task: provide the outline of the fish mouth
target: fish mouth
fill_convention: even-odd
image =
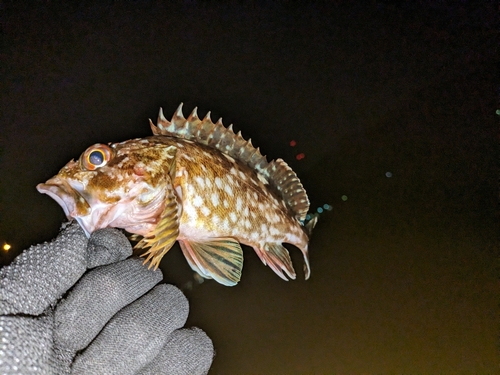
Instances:
[[[82,228],[88,237],[97,229],[108,227],[118,227],[139,235],[147,235],[157,224],[157,218],[161,213],[165,205],[163,193],[156,194],[147,204],[138,204],[135,200],[136,196],[142,191],[143,187],[139,186],[130,190],[130,196],[124,197],[117,203],[102,201],[86,191],[84,185],[77,181],[69,180],[56,176],[43,183],[39,183],[36,187],[40,193],[46,194],[56,201],[62,208],[68,220],[76,220]]]
[[[41,183],[36,186],[37,189],[40,193],[49,195],[53,199],[61,206],[68,219],[72,219],[73,218],[78,220],[80,217],[89,215],[91,212],[91,208],[88,202],[76,190],[72,188],[68,182],[56,176],[50,179],[45,183]]]

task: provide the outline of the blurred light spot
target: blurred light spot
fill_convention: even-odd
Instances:
[[[301,160],[305,158],[305,154],[303,153],[301,153],[297,155],[296,158],[297,160]]]
[[[197,273],[194,273],[193,278],[194,276],[194,280],[199,284],[202,284],[205,280],[204,278]]]
[[[191,291],[193,288],[193,282],[191,281],[189,281],[184,285],[183,290],[186,290]]]
[[[311,215],[309,214],[306,215],[306,220],[310,220],[311,219]]]
[[[323,208],[322,207],[318,207],[317,210],[318,213],[322,213],[323,212]]]
[[[392,177],[392,173],[391,172],[387,172],[386,171],[385,176],[388,178]]]
[[[293,147],[297,145],[295,144],[297,144],[295,140],[291,140],[290,142],[290,146]]]
[[[497,115],[500,115],[500,109],[497,109],[496,112]]]
[[[4,251],[9,251],[11,249],[11,245],[7,243],[4,243],[3,247],[2,247]]]
[[[348,197],[346,195],[342,195],[341,199],[344,201],[347,201]]]
[[[324,204],[323,207],[325,210],[331,211],[333,208],[332,206],[328,204]]]

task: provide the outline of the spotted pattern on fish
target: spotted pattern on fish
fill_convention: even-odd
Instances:
[[[75,218],[88,234],[97,229],[109,226],[122,228],[142,238],[136,247],[145,249],[146,260],[154,267],[177,240],[190,266],[203,277],[212,278],[225,285],[234,285],[240,280],[243,261],[243,253],[239,243],[253,247],[264,264],[268,265],[283,279],[296,277],[289,254],[282,244],[291,243],[302,251],[305,261],[304,269],[305,277],[309,277],[308,243],[310,233],[316,222],[312,219],[305,228],[302,224],[309,207],[309,201],[302,185],[293,170],[281,159],[268,162],[264,156],[238,133],[234,133],[231,126],[225,128],[220,120],[213,124],[208,113],[203,120],[198,119],[196,107],[187,119],[182,115],[182,103],[171,120],[166,120],[161,109],[157,124],[150,123],[154,136],[106,145],[99,144],[89,147],[76,162],[72,160],[55,176],[37,187],[39,191],[50,195],[62,206],[68,218]]]

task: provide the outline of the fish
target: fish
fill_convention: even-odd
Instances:
[[[160,109],[156,126],[149,120],[153,136],[133,139],[118,143],[94,144],[82,153],[78,160],[70,160],[54,177],[36,186],[39,192],[50,196],[60,205],[69,220],[76,220],[88,236],[98,229],[109,227],[120,228],[131,234],[131,239],[138,241],[134,248],[144,251],[145,262],[156,269],[163,257],[177,241],[190,267],[201,276],[227,286],[233,286],[240,282],[243,264],[242,244],[253,248],[262,262],[284,280],[295,279],[296,275],[289,253],[282,243],[289,243],[300,249],[304,258],[304,275],[307,280],[310,275],[310,267],[308,245],[317,217],[304,224],[310,203],[304,187],[294,171],[281,159],[269,161],[252,144],[251,139],[245,140],[240,132],[235,133],[231,125],[226,128],[220,119],[214,123],[209,112],[203,119],[199,119],[196,106],[186,119],[183,114],[181,103],[169,122]]]

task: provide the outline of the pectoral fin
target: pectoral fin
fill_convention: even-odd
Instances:
[[[206,242],[198,242],[183,240],[179,240],[181,248],[191,268],[203,277],[209,279],[213,278],[218,282],[227,286],[233,286],[237,284],[240,279],[243,262],[243,252],[239,243],[231,238],[216,238]]]
[[[166,198],[167,203],[161,215],[161,217],[157,225],[154,230],[135,245],[135,249],[150,248],[140,256],[146,256],[144,263],[150,262],[149,268],[153,267],[157,269],[162,257],[168,252],[175,242],[179,233],[178,210],[178,205],[173,192],[173,187],[169,186]]]

